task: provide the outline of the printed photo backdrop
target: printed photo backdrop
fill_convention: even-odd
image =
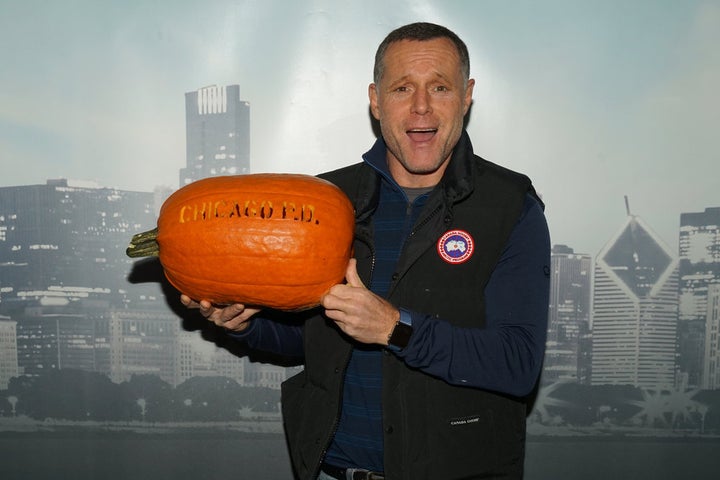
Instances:
[[[526,478],[700,478],[717,470],[720,423],[717,332],[720,274],[720,205],[717,133],[720,122],[720,4],[716,1],[395,1],[203,1],[55,2],[33,0],[0,2],[0,326],[0,470],[3,478],[227,478],[292,478],[278,408],[280,383],[299,369],[281,359],[253,357],[181,307],[154,261],[132,261],[123,254],[132,234],[153,228],[160,203],[187,181],[215,174],[286,172],[314,174],[357,162],[375,139],[366,100],[376,46],[391,29],[413,21],[434,21],[455,30],[469,46],[476,89],[467,127],[478,155],[530,176],[544,200],[554,246],[548,349],[542,382],[530,416]],[[197,121],[209,124],[201,140]],[[632,305],[611,303],[619,295]]]

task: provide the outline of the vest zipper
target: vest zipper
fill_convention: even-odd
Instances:
[[[331,443],[336,433],[339,426],[339,421],[341,413],[344,393],[344,376],[352,356],[352,349],[347,358],[343,370],[343,378],[341,385],[338,401],[338,406],[332,427],[331,434],[326,441],[320,456],[319,461],[315,469],[313,478],[316,478],[320,474],[321,468]],[[376,252],[373,244],[358,236],[358,241],[365,243],[371,252],[371,265],[368,283],[372,281],[376,262]]]
[[[342,401],[344,394],[344,373],[343,374],[343,380],[341,384],[340,392],[338,402],[338,407],[336,411],[330,436],[327,439],[324,447],[319,458],[319,462],[315,469],[313,478],[317,478],[320,474],[321,468],[330,446],[339,426],[339,421],[342,409]],[[344,366],[343,372],[347,370],[352,354],[352,350],[348,356]]]
[[[438,205],[435,209],[413,228],[408,237],[409,238],[413,237],[416,233],[428,223],[429,223],[431,219],[439,213],[442,209],[442,205]]]
[[[363,236],[356,236],[357,241],[362,243],[366,245],[370,251],[371,257],[370,272],[367,281],[367,285],[371,285],[374,272],[376,264],[376,253],[373,242],[369,239],[367,235]]]

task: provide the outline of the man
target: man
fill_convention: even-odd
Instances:
[[[204,301],[197,303],[184,296],[181,300],[253,347],[303,358],[305,370],[283,384],[282,396],[283,417],[294,470],[300,479],[356,478],[420,479],[521,478],[523,469],[526,407],[523,398],[533,390],[540,371],[545,342],[548,300],[550,243],[541,204],[527,178],[474,156],[463,122],[471,104],[474,80],[470,79],[467,47],[453,32],[434,24],[416,23],[392,31],[377,50],[373,85],[368,88],[372,115],[379,121],[382,135],[360,163],[323,175],[345,191],[356,209],[355,257],[348,265],[345,284],[333,286],[321,299],[321,308],[306,314],[303,324],[263,319],[258,310],[240,305],[217,308]]]

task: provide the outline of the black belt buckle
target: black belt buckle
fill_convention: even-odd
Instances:
[[[384,474],[376,472],[358,469],[348,469],[346,472],[346,478],[349,480],[384,480]]]
[[[339,480],[384,480],[385,478],[384,474],[379,472],[369,471],[364,469],[346,468],[341,468],[326,464],[322,465],[322,471]]]

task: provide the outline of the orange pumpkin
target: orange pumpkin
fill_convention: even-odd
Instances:
[[[306,309],[317,305],[321,296],[333,285],[342,282],[351,253],[354,230],[354,216],[352,204],[339,188],[327,181],[307,175],[293,174],[254,174],[235,176],[213,177],[194,182],[176,191],[166,200],[161,209],[156,230],[136,235],[126,253],[132,257],[158,255],[167,278],[179,291],[196,300],[208,300],[217,304],[240,303],[286,310]]]

